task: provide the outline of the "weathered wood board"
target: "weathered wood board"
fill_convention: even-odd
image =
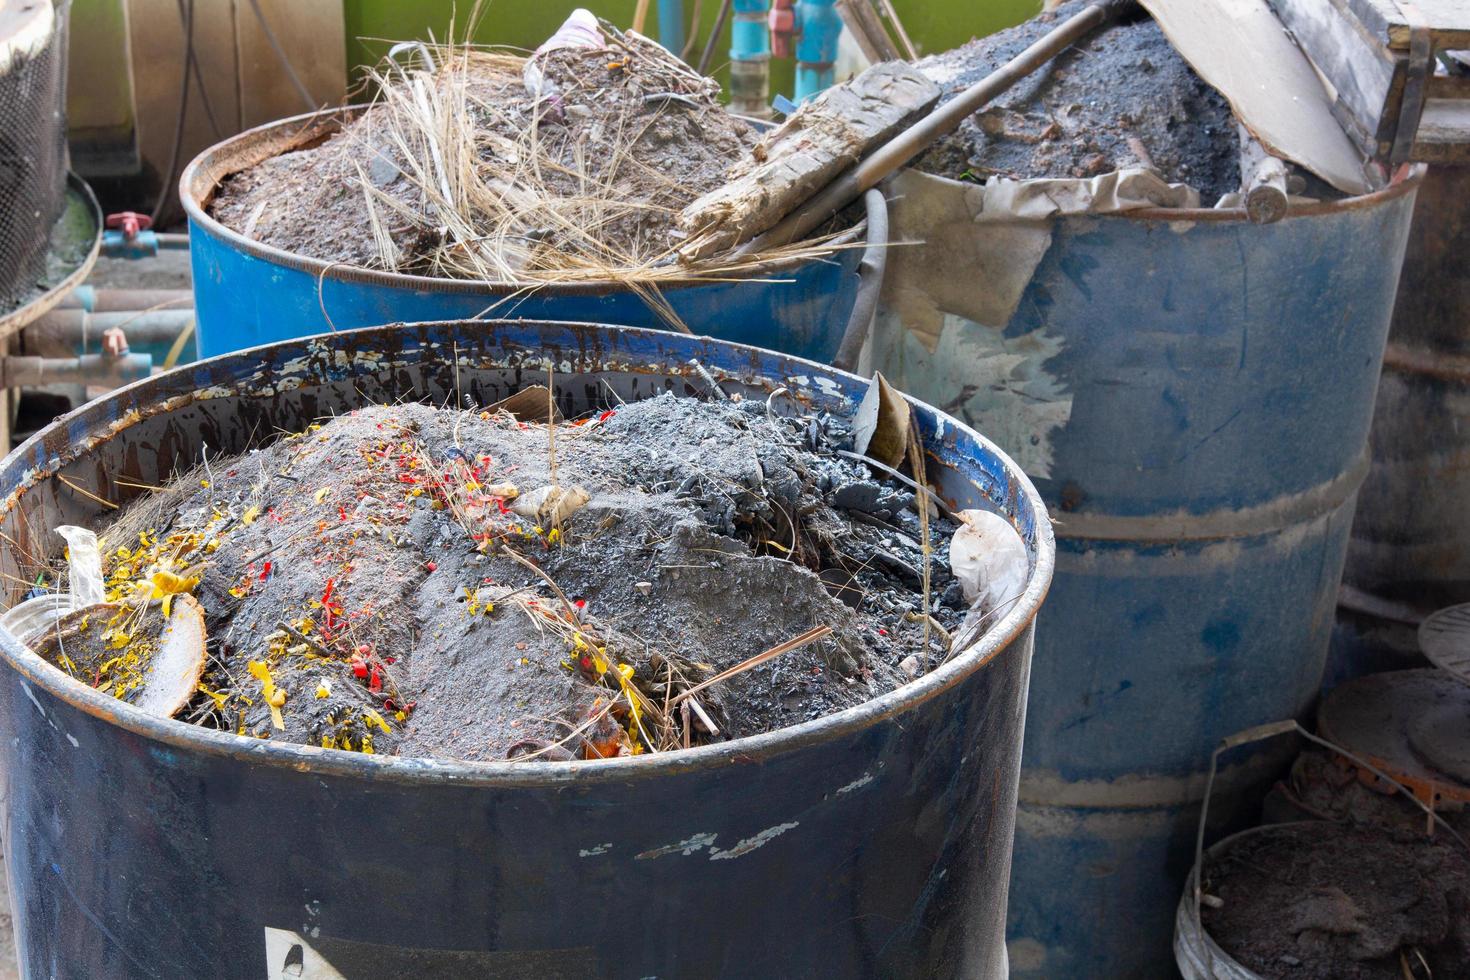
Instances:
[[[1470,132],[1463,126],[1463,105],[1470,101],[1470,79],[1443,74],[1425,74],[1439,68],[1435,56],[1470,42],[1470,0],[1415,0],[1400,4],[1392,0],[1268,0],[1280,19],[1336,92],[1335,114],[1361,149],[1378,161],[1470,162]],[[1409,23],[1420,23],[1429,42],[1427,63],[1421,61],[1416,83],[1413,53],[1408,49]]]
[[[1412,0],[1412,8],[1423,21],[1438,48],[1470,48],[1470,4],[1463,0]],[[1383,40],[1391,49],[1409,50],[1412,21],[1408,3],[1402,6],[1394,0],[1347,0],[1349,7],[1366,28]]]
[[[1372,189],[1365,175],[1363,155],[1333,115],[1333,101],[1312,63],[1292,41],[1265,0],[1141,0],[1170,41],[1201,77],[1227,97],[1238,117],[1272,154],[1306,168],[1346,194],[1362,194]]]
[[[1412,156],[1413,160],[1431,163],[1465,163],[1470,156],[1466,149],[1470,146],[1470,100],[1449,100],[1429,99],[1426,104],[1414,143]]]
[[[939,86],[918,70],[898,61],[874,66],[848,82],[829,89],[800,108],[761,141],[753,158],[733,166],[726,184],[688,205],[678,218],[678,229],[689,236],[680,256],[689,261],[736,246],[775,226],[779,221],[863,157],[867,151],[896,135],[910,122],[933,107],[942,95]]]

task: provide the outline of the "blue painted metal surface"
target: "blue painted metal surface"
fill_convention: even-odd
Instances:
[[[733,17],[731,31],[732,46],[729,53],[732,60],[742,61],[770,58],[770,44],[767,23],[767,15],[771,0],[733,0]]]
[[[1470,523],[1464,519],[1470,494],[1470,427],[1462,421],[1470,416],[1470,167],[1433,166],[1418,195],[1371,431],[1373,462],[1361,493],[1344,578],[1368,600],[1381,599],[1408,604],[1419,617],[1442,607],[1470,601]],[[1331,680],[1339,681],[1377,671],[1423,666],[1413,628],[1364,609],[1341,611],[1332,650]]]
[[[988,325],[956,312],[967,297],[921,281],[894,255],[888,287],[905,302],[880,314],[870,360],[896,385],[989,431],[1034,477],[1057,522],[1058,570],[1046,620],[1040,627],[1027,727],[1010,920],[1013,977],[1146,977],[1171,976],[1173,911],[1185,872],[1209,755],[1224,735],[1307,711],[1322,677],[1356,493],[1367,468],[1367,433],[1416,184],[1411,179],[1373,197],[1301,209],[1277,224],[1253,226],[1241,214],[1204,211],[1061,219],[1007,321]],[[1272,755],[1238,757],[1214,797],[1222,825],[1244,813],[1274,772]],[[986,254],[990,227],[961,215],[934,238],[963,255]],[[917,187],[904,187],[893,204],[895,235],[905,236],[905,205],[922,206]],[[943,324],[932,352],[912,328],[927,322]]]
[[[981,641],[925,677],[863,706],[770,734],[673,753],[591,762],[470,764],[369,756],[241,737],[150,716],[65,677],[0,631],[0,759],[6,783],[0,814],[21,962],[31,977],[280,977],[293,944],[328,954],[349,976],[520,977],[987,977],[1003,975],[1006,889],[1034,620],[1052,576],[1052,530],[1034,487],[997,449],[966,426],[915,402],[936,488],[956,506],[988,506],[1010,517],[1034,560],[1025,596]],[[464,395],[487,404],[556,369],[567,414],[592,409],[587,399],[707,392],[690,361],[696,357],[729,393],[764,399],[779,386],[808,407],[850,414],[866,386],[863,379],[781,354],[656,331],[520,322],[465,322],[374,329],[282,343],[190,365],[120,390],[52,424],[0,462],[1,571],[17,575],[22,554],[55,552],[48,526],[98,521],[100,506],[58,478],[121,501],[197,459],[202,442],[220,454],[356,405]]]
[[[684,13],[682,0],[657,0],[657,13],[659,40],[664,47],[676,55],[681,53],[685,45]]]
[[[767,21],[771,0],[733,0],[733,15],[731,29],[730,102],[732,111],[746,115],[764,118],[769,115],[769,68],[771,56],[770,38]]]
[[[250,241],[204,213],[220,179],[241,167],[242,158],[259,159],[263,147],[290,140],[313,119],[299,116],[247,132],[215,146],[190,163],[181,180],[181,194],[189,220],[199,348],[204,357],[316,333],[395,322],[480,317],[570,320],[655,328],[668,326],[657,310],[630,288],[612,282],[549,286],[530,291],[523,287],[395,275],[309,259]],[[746,279],[683,283],[659,287],[663,298],[692,331],[829,362],[836,350],[856,296],[860,249],[840,249],[829,258],[784,263]]]
[[[843,28],[843,23],[836,9],[835,0],[799,0],[795,8],[797,29],[799,33],[795,47],[796,66],[795,83],[795,102],[800,103],[813,97],[833,84],[839,37]]]

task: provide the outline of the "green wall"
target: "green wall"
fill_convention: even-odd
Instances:
[[[446,37],[451,20],[457,9],[462,23],[474,0],[344,0],[348,65],[353,68],[375,61],[385,50],[389,41]],[[926,53],[946,50],[1025,19],[1040,10],[1040,0],[892,0],[902,21],[917,45]],[[533,48],[555,30],[570,11],[581,5],[620,25],[630,25],[636,0],[489,0],[473,38],[479,42]],[[790,94],[792,68],[790,60],[773,64],[772,90]],[[719,0],[701,0],[701,48],[719,9]],[[651,0],[647,32],[656,36],[656,0]],[[726,39],[713,64],[724,65],[728,43]],[[694,9],[694,0],[683,0],[686,19]],[[456,24],[456,36],[463,37],[463,24]]]

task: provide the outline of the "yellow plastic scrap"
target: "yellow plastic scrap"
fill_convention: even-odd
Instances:
[[[242,515],[241,520],[242,524],[249,526],[257,519],[261,511],[259,505],[251,505]]]
[[[249,672],[262,683],[262,695],[270,709],[274,726],[278,729],[284,730],[285,726],[280,709],[286,701],[286,691],[275,684],[267,664],[263,661],[248,661]]]
[[[205,694],[213,700],[217,710],[222,710],[230,698],[230,694],[222,692],[213,691],[201,683],[197,689],[200,693]]]
[[[366,708],[363,713],[364,721],[373,725],[381,729],[384,734],[391,734],[391,729],[379,712],[372,708]]]
[[[330,697],[331,693],[331,686],[329,678],[323,677],[319,679],[320,680],[315,692],[316,699],[326,699]]]

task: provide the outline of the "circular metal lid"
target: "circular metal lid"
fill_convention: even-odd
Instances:
[[[1470,683],[1470,603],[1439,609],[1424,620],[1418,630],[1418,640],[1421,650],[1432,663],[1463,681]]]
[[[1470,686],[1441,670],[1423,669],[1380,673],[1359,678],[1335,688],[1319,708],[1318,727],[1322,736],[1356,754],[1411,790],[1428,806],[1447,801],[1470,802]],[[1377,789],[1388,790],[1371,772],[1359,771],[1360,779]]]

